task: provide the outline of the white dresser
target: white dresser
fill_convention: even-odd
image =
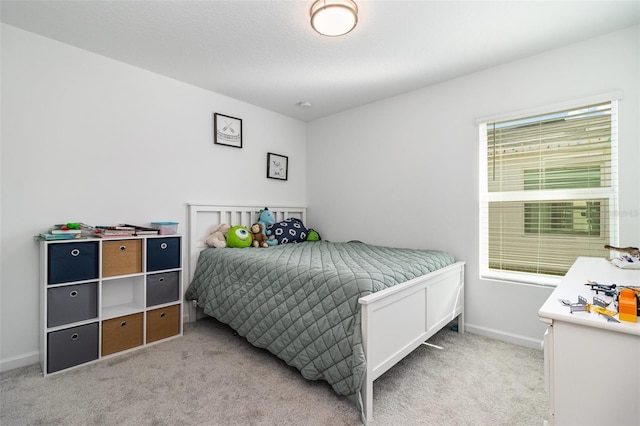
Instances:
[[[570,308],[562,304],[558,299],[567,299],[574,303],[578,301],[578,295],[585,297],[590,304],[597,293],[585,284],[589,280],[602,284],[624,286],[640,286],[640,270],[623,270],[608,263],[605,259],[581,257],[577,259],[564,278],[538,312],[540,319],[549,325],[544,340],[545,379],[550,398],[550,413],[547,422],[552,425],[601,426],[611,425],[622,426],[640,426],[640,323],[623,322],[618,323],[610,322],[603,316],[595,313],[579,312],[570,313]],[[607,301],[613,300],[601,292],[596,296]]]

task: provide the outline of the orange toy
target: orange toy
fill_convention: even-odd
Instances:
[[[624,321],[637,323],[637,299],[634,291],[627,288],[625,288],[620,290],[618,301],[619,320]]]

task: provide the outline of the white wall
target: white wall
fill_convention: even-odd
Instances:
[[[191,201],[254,204],[302,205],[306,203],[306,124],[284,116],[2,24],[1,36],[2,62],[1,198],[0,367],[6,369],[38,361],[39,325],[38,246],[32,237],[56,223],[79,221],[93,224],[136,223],[170,220],[181,222],[179,232],[186,232],[186,203]],[[213,145],[213,112],[243,118],[244,149]],[[266,179],[266,152],[273,152],[289,156],[289,181]]]
[[[636,245],[640,243],[640,183],[639,32],[635,27],[494,68],[365,106],[310,123],[308,133],[308,220],[327,239],[338,240],[358,239],[377,244],[445,249],[466,262],[466,317],[468,330],[533,347],[539,347],[545,327],[537,318],[537,311],[552,290],[544,287],[480,280],[478,253],[478,129],[475,123],[478,118],[534,108],[580,99],[619,89],[623,90],[624,98],[620,103],[619,129],[621,245]]]

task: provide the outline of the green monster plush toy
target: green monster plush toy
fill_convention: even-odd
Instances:
[[[306,241],[317,241],[321,240],[321,238],[318,232],[313,229],[309,229],[309,232],[307,236]]]
[[[237,225],[230,228],[227,234],[227,246],[234,248],[245,248],[251,246],[252,242],[252,238],[251,235],[246,227],[241,225]]]

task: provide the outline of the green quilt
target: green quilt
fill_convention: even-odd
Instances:
[[[275,246],[268,248],[208,248],[201,252],[193,279],[188,288],[185,296],[187,300],[196,300],[207,314],[230,326],[255,346],[266,349],[301,371],[305,379],[325,379],[338,394],[344,395],[357,403],[365,372],[365,359],[362,343],[358,298],[428,273],[454,263],[455,259],[447,252],[431,250],[401,249],[368,245],[360,242],[340,243],[320,241]]]

